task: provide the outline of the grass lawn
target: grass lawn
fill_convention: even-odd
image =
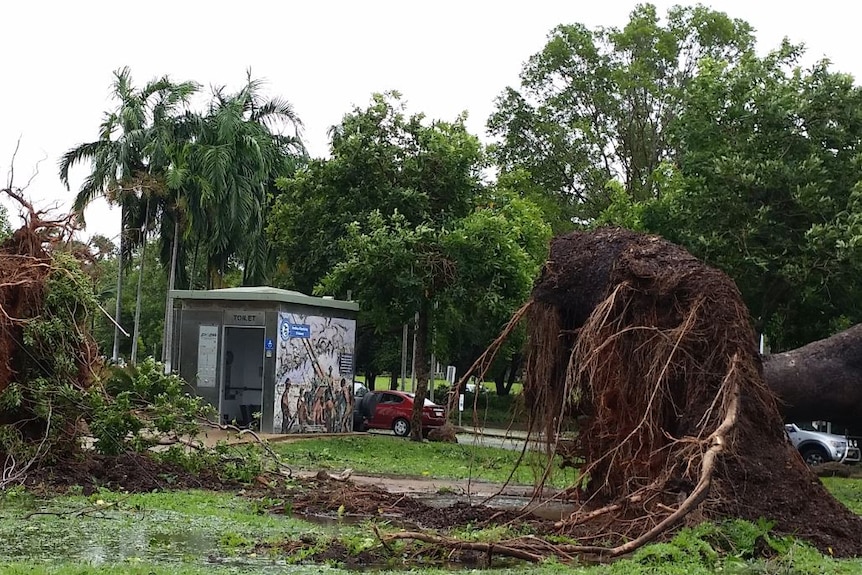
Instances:
[[[269,514],[266,509],[279,501],[271,499],[252,499],[232,493],[189,491],[131,494],[103,491],[89,496],[75,495],[41,498],[18,488],[0,494],[0,574],[97,575],[119,574],[140,575],[218,575],[232,573],[351,574],[335,564],[302,565],[262,545],[313,537],[321,541],[334,538],[356,552],[378,545],[368,522],[318,525],[296,517]],[[769,560],[748,558],[767,527],[736,521],[721,525],[707,524],[682,531],[670,542],[646,546],[630,557],[608,565],[562,564],[523,565],[485,570],[473,568],[469,572],[493,575],[705,575],[713,573],[744,574],[862,574],[862,560],[836,560],[789,539],[767,536],[777,550]],[[451,478],[472,477],[502,482],[517,461],[517,452],[487,447],[433,443],[415,443],[399,438],[369,434],[343,438],[314,439],[272,444],[294,467],[343,469],[348,466],[360,472]],[[857,513],[862,512],[862,479],[828,478],[823,483],[841,501]],[[376,571],[381,574],[451,575],[452,570],[413,564]],[[517,481],[529,483],[532,475],[530,465],[522,465]],[[486,540],[494,533],[473,530],[464,536]],[[383,531],[398,529],[384,521],[377,524]],[[504,538],[508,532],[502,531],[495,536]]]
[[[862,515],[862,479],[858,478],[846,478],[829,477],[821,479],[829,491],[840,501],[852,511],[858,515]]]
[[[518,463],[521,452],[469,444],[454,444],[431,442],[416,443],[404,438],[374,434],[363,434],[349,437],[310,439],[272,443],[273,448],[284,457],[287,464],[293,467],[310,470],[351,468],[358,473],[393,474],[408,476],[454,479],[482,479],[495,482],[505,482]],[[545,461],[544,455],[529,451],[516,469],[512,482],[522,484],[533,484],[536,477],[544,471]],[[575,480],[573,469],[562,470],[556,469],[550,484],[561,486],[570,484]]]
[[[18,490],[0,495],[0,575],[47,574],[53,575],[148,574],[218,575],[230,573],[351,574],[334,564],[302,565],[286,559],[283,552],[261,550],[257,544],[312,538],[335,538],[358,551],[378,544],[367,523],[319,525],[288,516],[267,514],[265,508],[275,502],[250,499],[231,493],[215,493],[193,490],[167,493],[127,494],[103,491],[93,495],[38,498]],[[719,526],[708,524],[682,531],[672,542],[646,546],[631,557],[608,565],[563,564],[522,565],[490,570],[473,569],[469,572],[493,575],[704,575],[715,573],[746,574],[862,574],[862,560],[834,560],[802,545],[779,537],[773,541],[780,550],[770,560],[745,560],[761,527],[741,521]],[[378,570],[379,574],[451,575],[452,569],[416,565]],[[839,479],[829,483],[855,491],[857,483]],[[493,533],[472,531],[466,535],[486,541]],[[730,544],[732,551],[716,552],[717,546]],[[384,531],[398,529],[384,522],[379,525]],[[75,512],[83,509],[93,510],[87,514]]]

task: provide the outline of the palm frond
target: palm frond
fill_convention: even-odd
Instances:
[[[59,165],[59,176],[66,189],[70,190],[69,177],[69,171],[75,165],[82,162],[92,162],[96,156],[99,148],[104,145],[104,141],[98,141],[81,144],[76,147],[69,150],[62,156]]]
[[[296,113],[292,104],[285,99],[280,97],[275,97],[262,103],[251,117],[252,121],[261,123],[271,129],[280,124],[289,124],[293,126],[297,137],[304,126],[301,120]]]

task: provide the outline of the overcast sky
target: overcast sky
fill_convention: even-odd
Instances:
[[[202,84],[240,87],[247,68],[267,82],[266,95],[280,95],[291,101],[305,125],[304,138],[312,156],[328,154],[327,130],[355,105],[365,106],[372,92],[396,89],[404,94],[411,112],[423,111],[431,118],[451,119],[464,110],[469,114],[468,128],[485,138],[485,123],[492,110],[494,98],[508,85],[515,85],[523,62],[544,45],[548,31],[557,24],[581,22],[589,26],[623,25],[636,2],[619,0],[583,1],[532,0],[524,2],[461,0],[438,0],[434,2],[369,0],[294,2],[221,2],[148,0],[144,2],[10,0],[0,5],[0,20],[5,24],[0,40],[0,176],[4,185],[16,139],[22,138],[16,165],[16,183],[23,185],[40,159],[45,158],[28,192],[41,208],[57,202],[66,210],[87,169],[73,171],[72,192],[66,192],[57,175],[58,158],[71,147],[97,138],[97,128],[104,112],[114,106],[108,96],[113,70],[130,65],[137,85],[166,73],[176,80],[195,80]],[[753,24],[762,51],[776,46],[784,36],[807,45],[809,58],[829,57],[837,69],[862,78],[858,44],[861,7],[857,2],[831,0],[772,3],[749,0],[717,0],[703,3]],[[99,202],[87,211],[88,235],[98,232],[112,237],[119,231],[118,212]],[[678,2],[655,1],[661,13]]]

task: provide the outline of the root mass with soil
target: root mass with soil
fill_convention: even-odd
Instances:
[[[533,431],[543,431],[550,440],[549,450],[579,464],[582,477],[568,490],[585,504],[560,527],[575,536],[602,533],[617,544],[601,553],[618,556],[656,539],[675,525],[729,517],[774,520],[777,531],[798,536],[822,550],[843,557],[862,552],[862,520],[832,497],[787,441],[774,397],[763,381],[761,363],[749,314],[733,281],[723,273],[704,264],[679,247],[660,238],[616,228],[605,228],[590,232],[576,232],[555,239],[526,311],[529,335],[524,386]],[[576,420],[580,422],[576,441],[562,445],[555,439]]]

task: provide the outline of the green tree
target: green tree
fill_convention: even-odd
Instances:
[[[235,284],[256,285],[267,283],[274,268],[274,258],[264,235],[270,199],[276,178],[292,173],[296,166],[305,161],[306,153],[298,132],[302,125],[291,104],[281,97],[267,99],[261,94],[262,80],[253,79],[249,71],[244,87],[235,93],[229,93],[223,88],[216,89],[206,113],[202,115],[186,115],[175,120],[173,133],[185,136],[175,139],[166,180],[171,194],[162,219],[161,261],[168,268],[168,291],[172,291],[177,284],[187,287],[222,287]],[[173,331],[172,299],[165,306],[166,337],[162,351],[168,369],[171,365],[170,335]],[[238,272],[241,278],[237,283],[230,278]]]
[[[482,150],[477,138],[466,131],[463,117],[451,123],[437,121],[426,126],[424,116],[419,114],[408,117],[399,92],[373,95],[371,104],[365,109],[355,108],[330,130],[331,150],[329,159],[312,161],[293,176],[279,181],[281,191],[273,205],[268,237],[281,257],[280,283],[309,293],[334,265],[345,258],[344,247],[338,242],[353,221],[364,222],[375,209],[386,215],[399,211],[412,225],[427,221],[441,222],[468,212],[479,189],[479,174],[482,163]]]
[[[435,350],[439,357],[447,357],[460,373],[464,373],[502,330],[516,309],[528,299],[533,282],[547,255],[550,227],[544,222],[542,212],[535,204],[521,198],[498,182],[497,186],[489,189],[472,212],[452,223],[441,239],[441,249],[455,264],[456,273],[451,281],[436,299],[437,309],[434,314]],[[503,395],[509,391],[520,361],[520,350],[524,335],[519,332],[520,337],[513,337],[494,364],[490,373],[498,383],[498,394]],[[508,372],[509,376],[507,385],[501,377]]]
[[[269,276],[273,263],[265,235],[268,194],[273,192],[276,179],[290,174],[305,158],[305,151],[299,136],[300,121],[290,104],[282,98],[265,99],[261,94],[262,81],[249,77],[244,87],[234,94],[222,88],[215,90],[208,109],[198,121],[193,140],[178,150],[168,181],[171,189],[176,191],[180,215],[187,223],[185,236],[207,271],[209,287],[222,287],[226,274],[232,266],[238,266],[242,273],[242,282],[247,285],[264,283]],[[281,133],[287,127],[294,129],[293,135]]]
[[[119,322],[122,327],[129,332],[129,337],[121,336],[119,343],[120,356],[130,356],[133,343],[134,332],[130,328],[133,324],[139,299],[134,295],[139,281],[141,285],[140,311],[137,316],[139,325],[137,348],[159,360],[161,353],[164,311],[167,282],[164,274],[147,271],[159,268],[158,251],[156,247],[157,239],[151,239],[147,250],[140,248],[133,251],[129,274],[124,274],[121,294]],[[117,293],[115,285],[117,267],[119,262],[116,250],[93,258],[93,265],[85,269],[92,281],[97,300],[104,310],[115,306]],[[93,326],[94,336],[101,349],[109,349],[114,328],[113,321],[105,314],[101,313],[93,318]],[[141,257],[146,257],[148,261],[143,266],[144,272],[141,276]]]
[[[157,198],[165,195],[164,175],[169,165],[172,139],[165,134],[170,134],[169,121],[188,101],[199,87],[193,82],[174,83],[167,77],[156,79],[139,89],[134,87],[129,67],[115,71],[112,86],[112,96],[118,103],[114,110],[107,113],[100,127],[98,140],[71,148],[60,160],[60,179],[69,188],[69,172],[74,165],[84,162],[90,163],[90,172],[76,196],[73,207],[83,222],[83,211],[96,197],[105,196],[108,202],[121,206],[120,261],[117,276],[117,289],[121,290],[123,268],[127,266],[136,247],[145,246],[160,204]],[[119,330],[115,330],[113,358],[118,356]],[[116,318],[120,314],[119,303],[121,298],[117,298]],[[138,291],[136,298],[139,302],[141,295]]]
[[[450,312],[477,322],[466,331],[484,328],[487,339],[525,298],[544,251],[549,232],[536,206],[501,189],[485,190],[480,178],[484,155],[477,138],[466,131],[463,117],[454,122],[428,121],[421,115],[406,116],[399,93],[375,95],[368,109],[355,109],[332,131],[332,158],[314,162],[282,184],[270,226],[270,236],[287,263],[284,274],[298,285],[315,286],[318,293],[345,294],[349,289],[361,305],[362,320],[374,326],[380,334],[392,334],[418,312],[417,349],[417,395],[422,398],[427,391],[429,341],[434,301],[443,317]],[[419,439],[421,402],[417,402],[412,427],[413,439]],[[452,351],[456,337],[440,337],[440,350]],[[463,329],[454,322],[439,323],[449,329]]]
[[[448,336],[442,339],[449,344],[462,342],[465,335],[474,337],[473,344],[486,345],[505,324],[515,307],[526,299],[546,250],[550,229],[541,219],[538,208],[519,198],[500,198],[500,206],[480,206],[461,218],[450,220],[446,225],[434,227],[430,222],[411,226],[399,211],[387,218],[373,211],[363,234],[357,224],[352,225],[343,243],[348,247],[348,257],[337,265],[321,284],[330,293],[342,291],[348,285],[353,286],[364,311],[376,326],[390,326],[396,318],[400,324],[408,320],[414,310],[418,312],[415,345],[416,358],[426,358],[429,350],[428,338],[434,316],[447,318],[439,323]],[[428,367],[424,359],[416,365],[417,397],[426,397],[428,379]],[[414,441],[420,438],[421,402],[416,402],[411,428]],[[440,303],[438,314],[432,315],[433,302]]]
[[[755,320],[758,331],[766,333],[774,351],[788,349],[826,336],[862,320],[859,279],[862,268],[862,174],[859,169],[862,145],[862,91],[848,75],[831,71],[825,60],[806,70],[795,64],[802,50],[787,43],[762,59],[750,54],[733,63],[712,59],[703,61],[699,72],[690,85],[672,137],[680,151],[675,165],[662,170],[664,193],[660,200],[632,203],[620,195],[603,220],[625,224],[661,234],[729,274],[736,281]]]
[[[618,181],[634,201],[655,197],[659,191],[654,174],[663,161],[673,158],[676,152],[668,134],[681,109],[683,90],[697,71],[697,63],[705,57],[731,61],[753,49],[752,29],[748,24],[702,6],[670,8],[663,23],[653,5],[643,3],[635,8],[626,27],[589,29],[581,24],[561,25],[552,30],[545,48],[528,60],[521,74],[521,88],[507,88],[497,100],[496,109],[488,123],[490,133],[499,139],[492,153],[503,174],[521,169],[530,174],[534,185],[548,193],[555,202],[544,206],[556,232],[570,229],[575,222],[592,220],[610,203],[609,181]]]

